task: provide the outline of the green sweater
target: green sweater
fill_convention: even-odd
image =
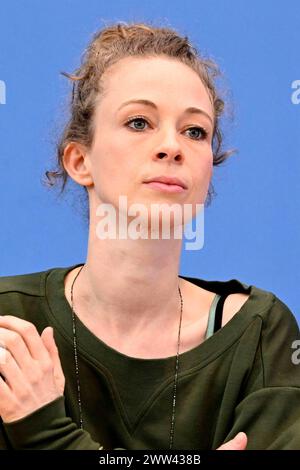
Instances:
[[[0,314],[17,316],[34,323],[40,334],[47,325],[52,325],[66,380],[65,395],[46,405],[22,419],[8,424],[0,422],[0,449],[98,449],[101,445],[106,451],[116,448],[135,449],[168,449],[172,406],[173,381],[176,356],[159,359],[143,359],[126,356],[105,344],[77,319],[78,350],[84,430],[80,429],[74,361],[71,309],[64,294],[64,276],[77,265],[22,275],[0,277]],[[300,449],[300,364],[292,344],[300,338],[296,319],[286,305],[272,293],[234,279],[226,281],[210,281],[184,276],[179,276],[205,289],[220,294],[239,292],[251,295],[236,315],[222,328],[195,348],[180,354],[175,420],[174,449],[202,450],[215,449],[242,430],[248,435],[248,449]]]

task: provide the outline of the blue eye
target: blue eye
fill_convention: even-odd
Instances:
[[[201,133],[199,134],[202,134],[202,137],[197,138],[194,140],[203,140],[207,137],[208,133],[207,132],[204,128],[200,127],[190,127],[190,128],[186,130],[188,131],[195,130]]]
[[[132,122],[141,121],[147,122],[144,118],[140,117],[135,117],[133,118],[132,118],[126,122],[126,125],[128,125],[132,123]],[[143,129],[143,128],[141,129],[141,127],[138,127],[137,130],[144,130]],[[137,128],[133,128],[132,127],[130,128],[135,129]]]
[[[149,124],[147,120],[144,118],[140,116],[136,116],[126,121],[125,125],[129,127],[134,130],[141,131],[142,131],[146,128],[140,126],[136,127],[130,127],[129,124],[136,122],[145,123]],[[185,130],[188,131],[195,130],[201,133],[199,137],[192,137],[193,140],[204,140],[208,137],[208,132],[202,127],[195,126],[187,129]]]

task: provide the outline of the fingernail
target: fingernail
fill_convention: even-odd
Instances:
[[[236,440],[238,441],[242,441],[244,438],[244,434],[243,432],[239,432],[236,436]]]

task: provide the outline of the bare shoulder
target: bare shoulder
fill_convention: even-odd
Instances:
[[[245,303],[248,300],[249,296],[248,294],[240,293],[234,293],[227,296],[224,302],[223,311],[222,322],[222,326],[224,326],[235,314],[239,312],[239,311]]]

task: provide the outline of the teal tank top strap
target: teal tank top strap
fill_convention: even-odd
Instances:
[[[216,294],[213,300],[209,311],[209,315],[207,327],[205,337],[205,339],[207,339],[214,334],[214,330],[215,318],[217,304],[221,296],[218,294]]]

